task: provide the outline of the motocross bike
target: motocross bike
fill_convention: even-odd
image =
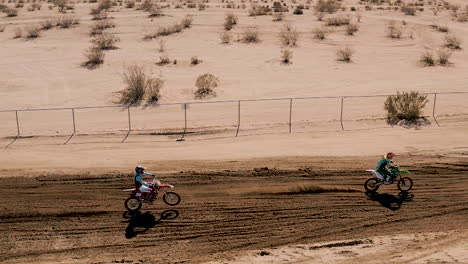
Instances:
[[[163,192],[163,201],[170,206],[174,206],[179,204],[181,200],[180,196],[174,192],[168,192],[164,189],[169,188],[174,188],[174,186],[169,184],[161,184],[160,181],[155,178],[154,177],[150,185],[151,192],[147,193],[140,192],[137,188],[122,190],[130,193],[130,197],[126,199],[124,203],[125,207],[128,211],[133,212],[137,211],[141,208],[143,203],[151,203],[157,199],[159,192]]]
[[[400,191],[407,192],[412,189],[413,185],[412,178],[400,176],[402,174],[411,173],[407,170],[401,170],[397,168],[390,169],[393,175],[389,181],[385,181],[384,176],[375,170],[365,170],[372,173],[373,177],[366,180],[364,184],[365,189],[370,192],[376,192],[381,185],[388,185],[393,184],[396,179],[400,177],[397,183],[397,186]]]

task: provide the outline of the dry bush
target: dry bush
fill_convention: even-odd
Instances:
[[[120,94],[120,98],[118,99],[117,103],[127,105],[135,105],[140,103],[140,101],[144,99],[149,77],[146,74],[144,70],[141,66],[134,65],[127,68],[127,71],[123,75],[123,79],[126,84],[126,88],[118,92]]]
[[[415,16],[416,12],[416,9],[413,7],[404,5],[401,7],[401,11],[406,15]]]
[[[195,92],[195,98],[200,99],[206,98],[207,97],[216,96],[216,92],[212,89],[215,89],[219,84],[219,79],[215,76],[214,75],[209,73],[205,73],[205,74],[199,76],[196,80],[195,87],[196,85],[197,89]]]
[[[293,12],[294,15],[302,15],[303,14],[303,10],[300,8],[296,7]]]
[[[329,14],[337,12],[341,7],[341,2],[340,2],[336,0],[319,0],[314,8],[316,12],[322,13],[324,12],[331,13]]]
[[[384,103],[384,108],[387,112],[387,121],[391,124],[396,124],[402,121],[410,123],[417,123],[421,119],[423,119],[422,112],[423,109],[428,102],[427,95],[421,95],[417,92],[397,92],[397,95],[393,96],[389,96]]]
[[[26,34],[25,37],[30,39],[37,38],[41,35],[40,34],[41,27],[37,25],[29,25],[31,26],[27,26],[25,29]]]
[[[160,92],[163,87],[165,82],[162,79],[158,78],[147,78],[146,85],[146,103],[149,104],[157,104],[159,101],[161,97]]]
[[[53,0],[53,4],[58,7],[59,11],[59,12],[64,13],[65,13],[67,8],[68,2],[67,0]]]
[[[283,49],[281,52],[281,62],[284,64],[288,64],[292,63],[293,52],[291,50],[287,49]]]
[[[440,32],[446,33],[449,32],[449,28],[447,26],[432,24],[431,27]]]
[[[99,35],[98,35],[92,39],[92,41],[96,46],[98,49],[105,50],[117,49],[118,48],[114,45],[121,40],[116,36],[108,33],[104,33]]]
[[[456,36],[452,34],[451,34],[444,36],[444,46],[450,49],[462,49],[461,45],[462,43],[461,39]]]
[[[193,21],[193,17],[191,15],[187,15],[182,19],[181,24],[182,24],[184,28],[190,28]]]
[[[94,69],[98,66],[104,62],[104,57],[105,55],[103,51],[98,48],[93,46],[86,50],[85,54],[86,60],[81,65],[86,68],[90,69]]]
[[[220,35],[221,43],[225,44],[229,44],[232,40],[232,35],[230,33],[226,32],[222,32]]]
[[[163,12],[162,8],[155,4],[156,5],[153,5],[151,9],[147,12],[149,12],[149,17],[156,17],[163,16]]]
[[[324,12],[316,12],[315,15],[317,19],[317,21],[323,21],[323,20],[325,16]]]
[[[351,35],[349,36],[355,35],[353,34],[359,30],[359,25],[355,24],[348,24],[346,28],[346,31],[347,35]]]
[[[127,1],[126,6],[126,8],[134,8],[135,6],[135,1],[131,0],[132,1]]]
[[[348,63],[352,62],[351,61],[352,56],[354,53],[354,51],[349,47],[345,47],[337,50],[336,55],[337,55],[337,59],[338,61],[342,61]]]
[[[153,3],[151,1],[147,0],[146,0],[137,8],[139,9],[146,12],[151,12],[151,11],[153,8]]]
[[[90,35],[93,36],[95,35],[102,34],[105,29],[111,28],[115,27],[115,23],[111,21],[106,19],[107,20],[102,20],[96,21],[93,25],[92,23]]]
[[[450,65],[451,64],[449,60],[452,54],[453,53],[449,50],[445,49],[441,49],[437,51],[438,59],[438,61],[439,65],[446,66]]]
[[[299,34],[295,28],[292,28],[292,26],[288,24],[286,24],[281,30],[279,36],[281,43],[284,46],[289,46],[294,47],[298,44],[297,43],[299,37]]]
[[[395,21],[391,21],[387,26],[386,31],[387,29],[387,37],[394,39],[400,39],[403,33],[403,29],[399,26],[396,25]]]
[[[356,16],[357,22],[361,22],[362,17],[362,13],[360,12],[361,11],[357,12],[355,16]]]
[[[8,6],[2,3],[0,3],[0,12],[5,12],[8,8]]]
[[[202,63],[202,59],[201,61],[198,57],[194,56],[195,57],[191,57],[190,64],[193,65],[197,65],[201,63]]]
[[[352,20],[347,16],[341,15],[337,15],[339,16],[329,18],[327,19],[326,24],[329,26],[339,26],[346,25],[350,24],[350,20]]]
[[[17,27],[16,29],[15,27],[14,36],[13,38],[21,38],[23,34],[23,32],[21,28]]]
[[[70,16],[62,16],[58,18],[57,17],[56,26],[57,26],[61,28],[69,28],[75,25],[79,24],[79,20],[77,18]]]
[[[171,61],[168,55],[166,54],[162,54],[159,58],[159,60],[156,64],[160,66],[166,65],[171,63]]]
[[[16,17],[18,13],[18,10],[13,8],[7,8],[6,11],[4,11],[7,15],[7,17]]]
[[[327,28],[325,27],[319,27],[321,28],[316,28],[312,30],[312,34],[313,33],[315,39],[319,39],[321,40],[325,39],[329,32]]]
[[[6,27],[6,25],[0,25],[0,32],[4,32],[4,31]]]
[[[433,52],[428,50],[427,50],[423,52],[420,57],[420,63],[424,66],[435,66],[435,62]]]
[[[41,29],[46,30],[48,30],[54,27],[57,24],[52,20],[48,19],[44,21],[43,21],[40,23],[41,27]]]
[[[273,19],[273,21],[277,22],[278,21],[282,21],[284,18],[284,14],[281,12],[277,13],[275,13],[272,15]]]
[[[250,28],[246,28],[242,34],[242,38],[241,40],[245,43],[257,43],[260,41],[258,28],[254,27],[248,27]]]
[[[232,29],[235,24],[236,26],[238,18],[232,13],[227,13],[225,17],[225,23],[223,25],[225,30],[228,31]]]
[[[249,16],[256,16],[271,15],[272,11],[270,7],[266,6],[252,5],[251,9],[249,11]]]
[[[160,39],[158,43],[159,45],[158,51],[162,53],[165,52],[166,48],[166,41],[162,39]]]

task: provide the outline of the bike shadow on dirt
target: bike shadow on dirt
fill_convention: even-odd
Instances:
[[[409,192],[402,191],[396,196],[391,194],[385,193],[379,194],[381,193],[375,192],[366,192],[366,194],[371,200],[379,202],[382,206],[391,210],[399,210],[404,202],[409,202],[413,200],[414,196],[415,195]]]
[[[160,224],[164,220],[172,220],[176,219],[179,215],[179,211],[175,210],[165,210],[160,214],[159,219],[149,212],[141,213],[140,211],[132,212],[125,211],[122,217],[129,220],[123,222],[128,222],[128,225],[125,230],[125,234],[126,238],[130,239],[137,236],[137,235],[147,233],[150,229],[155,227]]]

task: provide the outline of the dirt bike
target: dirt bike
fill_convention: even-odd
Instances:
[[[128,211],[133,212],[137,211],[141,208],[143,203],[152,203],[157,199],[159,192],[163,192],[163,201],[170,206],[174,206],[179,204],[181,200],[180,196],[174,192],[168,192],[164,189],[169,188],[174,188],[174,186],[169,184],[161,184],[160,181],[154,178],[150,185],[151,192],[147,193],[140,192],[137,188],[122,190],[130,193],[130,197],[126,199],[124,203],[125,207]]]
[[[381,185],[388,185],[393,184],[396,179],[400,177],[397,183],[397,186],[400,191],[407,192],[412,189],[413,183],[411,178],[407,177],[402,177],[401,174],[411,173],[407,170],[401,170],[398,168],[394,168],[390,170],[393,175],[389,181],[385,181],[384,176],[375,170],[365,170],[372,173],[373,177],[366,180],[364,184],[365,189],[370,192],[376,192]]]

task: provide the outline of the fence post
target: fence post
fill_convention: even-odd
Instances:
[[[291,97],[290,99],[290,104],[289,119],[289,133],[292,133],[292,103],[293,99]]]
[[[126,135],[122,141],[120,142],[122,143],[127,139],[131,131],[131,119],[130,110],[130,106],[127,107],[128,113],[128,131]]]
[[[344,130],[343,121],[343,111],[344,97],[342,97],[341,104],[341,108],[340,121],[342,130]]]
[[[435,116],[436,103],[437,93],[434,93],[434,98],[433,111],[432,116],[438,126],[440,127],[440,126]]]
[[[185,103],[183,104],[184,112],[184,130],[181,138],[176,140],[179,141],[185,141],[184,137],[185,137],[186,132],[187,128],[187,107],[188,107],[187,103]]]
[[[73,132],[72,134],[64,144],[64,145],[68,143],[72,138],[75,135],[76,131],[75,119],[74,108],[70,109],[72,110],[72,114],[73,126]]]
[[[11,145],[19,138],[20,134],[19,118],[18,117],[18,110],[15,111],[16,116],[17,130],[17,134],[13,140],[14,141],[11,141],[7,146],[6,144],[5,148],[10,146]]]
[[[241,115],[240,108],[241,100],[239,100],[238,103],[238,125],[237,127],[236,138],[238,135],[240,127]]]

